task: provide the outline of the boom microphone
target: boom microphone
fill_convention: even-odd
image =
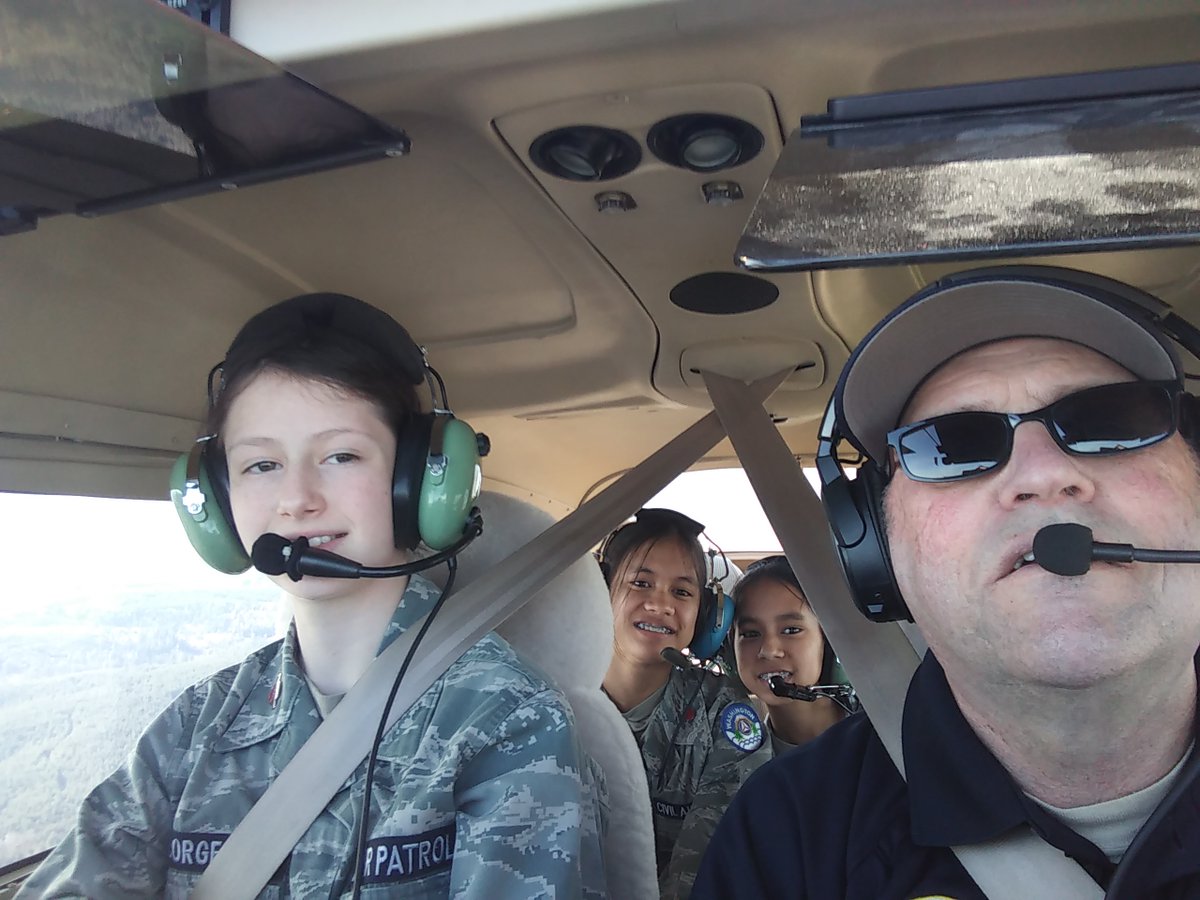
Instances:
[[[1043,527],[1035,535],[1032,549],[1033,561],[1048,571],[1062,576],[1079,576],[1089,571],[1093,560],[1117,562],[1200,563],[1200,551],[1147,549],[1121,543],[1096,542],[1092,540],[1093,532],[1089,527],[1078,523],[1059,523]]]
[[[292,581],[298,581],[305,576],[348,579],[401,577],[423,571],[445,562],[460,552],[482,532],[482,518],[477,508],[472,510],[462,537],[452,546],[436,554],[396,566],[374,567],[365,565],[334,553],[310,546],[306,536],[290,541],[275,533],[265,533],[256,540],[251,550],[251,562],[256,569],[268,575],[287,574]]]
[[[720,676],[724,676],[724,670],[718,663],[702,660],[694,656],[688,655],[673,647],[666,647],[659,653],[662,658],[676,668],[682,671],[688,671],[699,669]]]
[[[262,573],[272,576],[284,574],[287,568],[291,544],[286,538],[274,533],[265,533],[256,540],[251,550],[251,559],[253,567]]]
[[[809,688],[785,682],[782,676],[776,675],[769,678],[769,685],[773,695],[789,699],[801,700],[809,702],[815,701],[819,695]]]
[[[689,657],[676,648],[670,647],[663,649],[660,654],[661,657],[675,667],[681,669],[687,669],[692,668],[693,664]]]
[[[829,699],[851,715],[861,707],[853,686],[841,684],[804,686],[786,683],[782,676],[774,675],[769,680],[770,689],[775,696],[796,700],[811,702],[823,697]]]

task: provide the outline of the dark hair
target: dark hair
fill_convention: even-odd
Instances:
[[[807,602],[807,598],[790,564],[785,555],[779,554],[759,559],[748,567],[733,589],[732,595],[735,605],[740,601],[748,588],[761,581],[769,579],[792,586]]]
[[[773,581],[793,588],[811,611],[812,609],[805,593],[786,556],[779,554],[762,558],[749,566],[734,588],[731,595],[735,606],[734,625],[730,632],[731,641],[737,630],[737,608],[744,599],[747,591],[752,587],[765,581]],[[818,684],[831,684],[836,663],[836,656],[822,626],[821,631],[823,646],[821,667]]]
[[[707,581],[704,554],[698,538],[705,528],[702,524],[674,510],[653,508],[639,510],[634,521],[622,526],[608,536],[602,545],[599,554],[600,568],[611,590],[612,583],[625,560],[639,548],[652,546],[663,540],[675,540],[690,554],[695,565],[698,588],[702,589]]]
[[[421,410],[415,386],[425,381],[422,355],[403,327],[380,309],[343,294],[307,294],[281,302],[251,318],[234,339],[225,357],[209,375],[209,405],[205,433],[220,435],[233,401],[254,375],[268,371],[321,382],[376,404],[384,420],[399,437],[409,416]]]

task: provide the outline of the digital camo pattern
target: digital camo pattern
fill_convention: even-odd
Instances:
[[[379,751],[372,792],[370,840],[362,880],[363,897],[442,898],[604,897],[601,817],[607,804],[599,767],[581,752],[569,706],[561,693],[496,635],[487,635],[463,655],[387,733]],[[25,884],[17,897],[184,898],[225,839],[322,720],[297,661],[294,625],[287,636],[188,689],[148,727],[125,764],[84,799],[75,828]],[[302,838],[259,897],[338,897],[348,895],[365,772],[363,761]],[[430,582],[413,577],[381,644],[386,646],[432,606],[439,592]]]
[[[673,670],[661,700],[639,739],[651,794],[661,896],[665,898],[686,898],[690,893],[700,861],[719,820],[738,788],[757,767],[771,758],[770,742],[763,742],[753,753],[740,750],[722,731],[721,714],[728,704],[745,700],[745,695],[736,690],[726,679],[696,670],[686,672]]]

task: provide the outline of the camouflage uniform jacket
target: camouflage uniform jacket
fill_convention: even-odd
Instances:
[[[365,852],[362,896],[504,898],[605,896],[599,824],[606,801],[598,768],[580,749],[570,709],[563,695],[498,637],[489,633],[455,662],[384,736],[373,775],[370,836]],[[294,623],[287,636],[186,690],[146,729],[126,763],[85,798],[74,830],[24,885],[19,897],[185,898],[214,853],[322,720],[299,665]],[[349,894],[365,773],[364,760],[306,832],[259,897],[339,897]],[[439,591],[428,581],[413,577],[381,642],[386,646],[432,606]]]
[[[689,894],[704,851],[720,817],[744,780],[760,765],[772,757],[764,725],[757,718],[760,748],[749,752],[739,748],[726,734],[723,716],[730,704],[740,704],[754,713],[745,696],[724,678],[698,671],[685,672],[673,669],[662,698],[638,738],[650,788],[661,894],[663,898],[686,898]]]

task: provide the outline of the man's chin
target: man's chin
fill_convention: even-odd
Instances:
[[[1073,634],[1070,638],[1048,641],[1039,646],[1029,647],[1029,652],[1009,663],[1011,677],[1015,682],[1052,689],[1065,690],[1083,690],[1100,685],[1138,666],[1140,659],[1127,642],[1113,641],[1100,636]]]

